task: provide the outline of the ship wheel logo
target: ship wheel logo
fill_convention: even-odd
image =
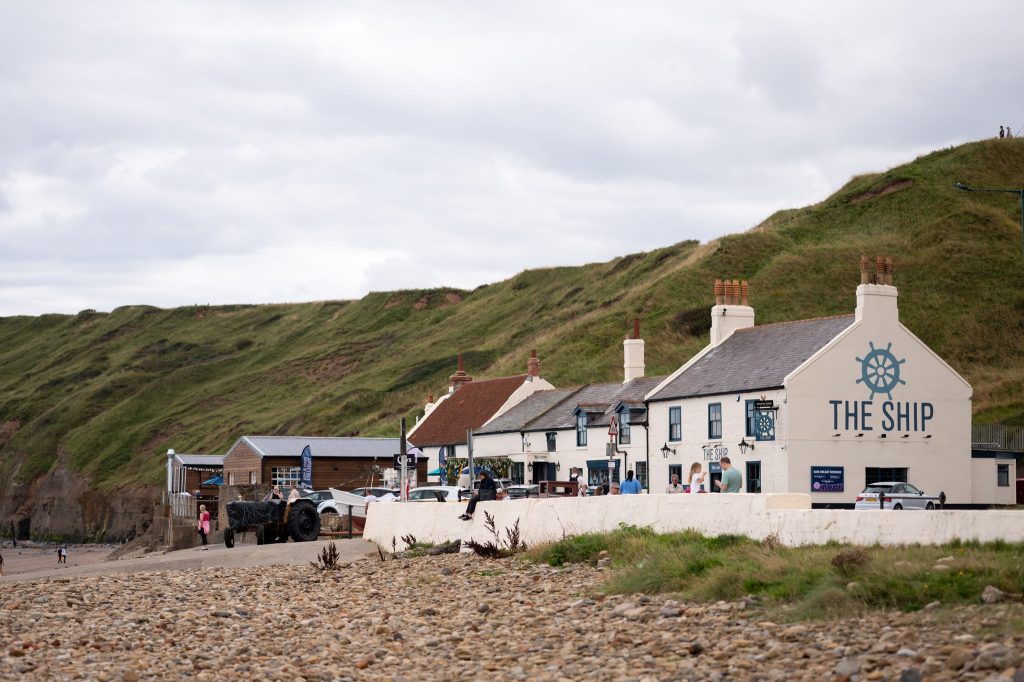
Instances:
[[[908,383],[901,378],[901,365],[907,360],[903,359],[898,360],[891,352],[892,343],[890,342],[885,349],[875,348],[873,342],[869,342],[870,352],[863,358],[857,357],[856,359],[861,365],[861,378],[857,379],[855,383],[863,383],[871,390],[871,400],[876,393],[887,395],[890,400],[892,399],[892,390],[899,384],[904,384]]]

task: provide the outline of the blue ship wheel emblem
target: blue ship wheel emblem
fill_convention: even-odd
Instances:
[[[908,383],[901,378],[901,365],[907,360],[903,359],[898,360],[891,352],[892,343],[890,342],[885,349],[876,349],[873,342],[869,342],[870,352],[863,358],[857,357],[856,359],[861,365],[861,378],[857,379],[855,383],[863,383],[871,390],[871,400],[876,393],[887,395],[890,400],[892,399],[891,391],[898,384],[904,384]]]
[[[772,414],[768,412],[758,412],[755,417],[754,421],[756,436],[757,440],[772,440],[774,431],[774,419]]]

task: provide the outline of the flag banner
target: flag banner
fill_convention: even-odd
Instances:
[[[306,445],[301,454],[301,475],[300,486],[308,489],[312,489],[312,456],[310,446]]]

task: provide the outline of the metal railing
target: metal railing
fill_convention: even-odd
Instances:
[[[1024,426],[973,424],[972,429],[972,447],[979,449],[1003,450],[1010,452],[1024,452]]]

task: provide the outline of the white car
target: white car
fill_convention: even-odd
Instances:
[[[883,509],[896,510],[932,510],[936,508],[939,497],[926,495],[923,491],[908,483],[900,482],[878,482],[869,485],[857,496],[854,509],[861,510]]]
[[[410,491],[409,496],[409,502],[460,502],[460,489],[456,486],[421,486]]]
[[[352,516],[365,517],[365,511],[367,502],[365,498],[361,496],[331,488],[330,490],[332,497],[319,503],[317,509],[320,514],[338,514],[347,515],[349,510],[349,505],[352,505]]]

